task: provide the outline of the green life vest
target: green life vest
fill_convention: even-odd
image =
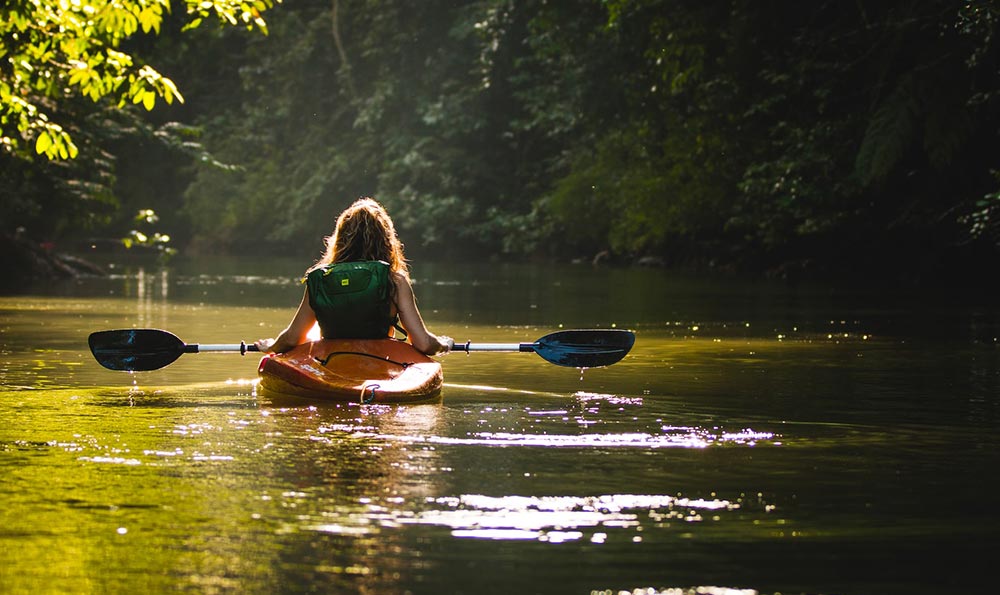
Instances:
[[[340,338],[361,339],[386,338],[395,321],[390,315],[391,292],[390,265],[382,261],[333,263],[307,273],[306,281],[310,303],[321,329],[323,338],[329,339]]]

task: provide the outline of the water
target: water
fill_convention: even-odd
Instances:
[[[180,264],[167,271],[135,265],[118,267],[112,279],[26,289],[26,295],[0,298],[0,593],[129,592],[618,593],[920,593],[989,592],[1000,527],[996,508],[1000,404],[1000,311],[989,302],[948,295],[924,296],[867,288],[808,287],[692,278],[656,271],[530,266],[476,267],[418,265],[414,272],[421,311],[432,330],[466,341],[525,342],[560,328],[617,326],[638,332],[632,355],[612,367],[585,371],[551,366],[533,354],[452,354],[443,358],[446,385],[441,403],[403,407],[272,403],[255,392],[256,357],[218,354],[187,354],[163,370],[131,375],[103,370],[86,351],[86,335],[95,330],[136,326],[169,329],[188,342],[231,343],[272,335],[286,324],[302,290],[294,278],[302,263],[221,261]]]

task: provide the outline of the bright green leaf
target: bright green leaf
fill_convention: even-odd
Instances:
[[[52,145],[52,139],[49,134],[45,131],[41,132],[36,140],[35,146],[35,150],[37,154],[42,154],[47,152]]]

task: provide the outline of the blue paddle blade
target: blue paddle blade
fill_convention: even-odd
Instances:
[[[171,363],[186,352],[186,346],[178,337],[166,331],[153,329],[124,329],[94,332],[90,335],[88,341],[92,353],[97,361],[106,368],[118,371],[145,371],[159,369]]]
[[[635,335],[631,331],[615,329],[595,330],[568,330],[550,334],[527,346],[544,359],[556,365],[579,368],[592,368],[612,365],[625,357],[634,345]]]

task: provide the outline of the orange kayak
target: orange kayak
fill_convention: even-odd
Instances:
[[[443,380],[442,366],[407,343],[391,339],[353,340],[318,340],[304,344],[282,354],[269,354],[262,358],[259,366],[260,386],[264,393],[280,396],[291,396],[326,401],[376,403],[404,403],[429,401],[439,397]]]

